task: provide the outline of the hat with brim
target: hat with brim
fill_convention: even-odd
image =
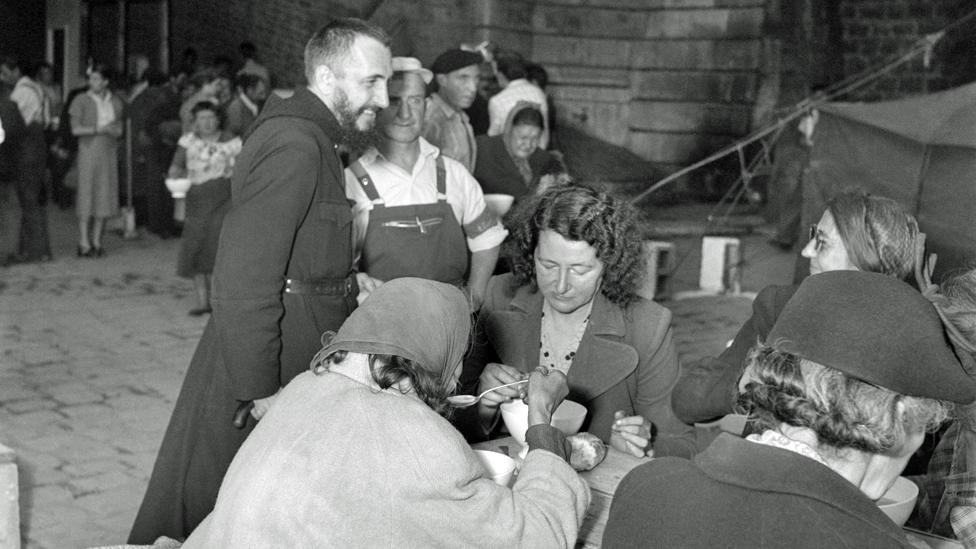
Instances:
[[[776,349],[843,372],[850,376],[904,395],[967,403],[976,399],[976,384],[966,373],[951,348],[940,318],[933,305],[914,288],[890,276],[860,271],[831,271],[807,277],[783,310],[766,338],[766,344]]]
[[[394,73],[403,72],[419,74],[427,85],[433,80],[433,73],[429,70],[423,67],[421,63],[418,59],[411,57],[392,57],[392,69]]]

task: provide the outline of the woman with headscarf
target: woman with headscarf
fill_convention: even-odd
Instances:
[[[903,281],[876,273],[834,270],[806,278],[761,344],[751,353],[739,399],[740,408],[749,414],[757,433],[743,439],[724,432],[694,460],[660,459],[633,469],[617,488],[602,542],[604,548],[663,547],[702,548],[722,547],[857,548],[916,547],[875,502],[888,491],[926,435],[945,419],[953,403],[967,404],[976,399],[976,386],[963,369],[946,340],[939,314],[925,297]]]
[[[512,226],[512,272],[491,278],[479,321],[484,333],[475,337],[476,348],[466,362],[461,388],[472,395],[524,378],[539,365],[567,373],[571,399],[588,408],[583,428],[618,450],[635,456],[692,455],[696,448],[693,428],[678,421],[671,408],[671,392],[680,370],[672,335],[671,314],[667,309],[638,295],[637,291],[645,266],[635,209],[627,203],[605,193],[578,186],[555,187],[524,205],[514,216]],[[520,396],[519,388],[503,387],[484,396],[477,406],[459,414],[456,423],[471,440],[489,436],[497,422],[501,404]]]
[[[485,194],[505,194],[514,196],[516,202],[535,191],[540,184],[547,186],[557,179],[566,179],[566,169],[558,155],[541,149],[539,143],[544,127],[544,119],[539,106],[533,103],[521,101],[510,111],[503,133],[495,136],[477,136],[478,153],[474,173]]]
[[[916,219],[894,200],[857,192],[839,194],[827,203],[827,208],[818,223],[810,228],[810,239],[801,254],[810,260],[810,274],[839,270],[855,270],[880,273],[900,280],[909,280],[914,270],[919,229]],[[720,356],[706,358],[686,367],[672,394],[674,411],[681,420],[688,423],[703,422],[732,413],[736,384],[742,372],[747,354],[756,341],[764,339],[780,313],[796,291],[797,285],[777,285],[764,288],[754,300],[752,317],[742,326],[730,345]]]
[[[530,425],[526,436],[530,449],[513,488],[502,487],[486,477],[474,453],[440,413],[447,409],[446,397],[454,391],[471,326],[468,301],[459,289],[443,283],[403,277],[386,283],[371,294],[313,360],[312,371],[301,374],[285,387],[238,452],[222,483],[215,509],[191,535],[182,548],[219,547],[572,547],[589,502],[588,488],[566,461],[568,442],[549,423],[551,413],[566,394],[565,378],[557,373],[534,372],[529,381]]]

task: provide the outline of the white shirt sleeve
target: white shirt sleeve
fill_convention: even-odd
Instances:
[[[5,132],[3,128],[2,121],[1,119],[0,121],[0,144],[4,143],[5,137]]]
[[[462,227],[478,219],[484,213],[487,208],[482,190],[477,182],[461,164],[445,156],[444,161],[447,178],[448,200]],[[471,252],[484,251],[499,246],[509,233],[497,218],[495,224],[483,232],[472,238],[466,237],[468,248]]]
[[[16,103],[23,119],[27,125],[39,119],[42,108],[42,104],[41,99],[36,92],[27,85],[22,84],[15,87],[13,91],[10,95],[10,99]]]
[[[492,136],[499,135],[503,133],[507,115],[506,105],[496,96],[489,99],[488,105],[489,117],[489,127],[487,131],[487,136]]]
[[[364,245],[369,218],[369,212],[372,208],[372,203],[361,187],[356,177],[348,167],[344,170],[346,198],[355,202],[352,208],[353,223],[352,231],[353,245],[353,260],[354,266],[358,267]]]

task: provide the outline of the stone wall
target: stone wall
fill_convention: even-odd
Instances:
[[[576,125],[614,144],[621,145],[667,169],[674,169],[697,159],[750,130],[750,119],[756,91],[765,0],[550,0],[531,2],[520,0],[494,0],[490,21],[481,24],[492,40],[506,45],[506,36],[517,40],[523,52],[547,68],[560,122]]]

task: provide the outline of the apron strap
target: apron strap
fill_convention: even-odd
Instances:
[[[357,179],[362,189],[373,204],[383,204],[384,200],[379,196],[374,183],[368,173],[364,168],[359,160],[354,161],[349,167]]]
[[[437,196],[439,202],[447,202],[446,189],[446,171],[443,158],[440,154],[436,158],[436,174]]]

